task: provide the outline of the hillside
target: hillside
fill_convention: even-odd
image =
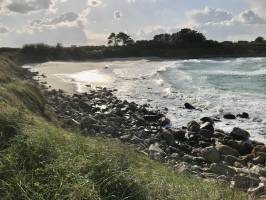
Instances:
[[[26,78],[25,71],[16,64],[16,58],[12,55],[0,56],[0,126],[1,131],[0,138],[0,199],[70,199],[109,200],[134,199],[138,200],[147,199],[185,199],[218,199],[247,199],[246,194],[235,191],[226,186],[210,181],[204,181],[186,174],[178,174],[174,170],[148,158],[115,140],[92,137],[82,137],[78,130],[65,130],[61,128],[52,107],[47,104],[45,98],[36,85]]]

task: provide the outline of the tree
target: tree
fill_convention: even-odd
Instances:
[[[171,35],[169,34],[158,34],[160,35],[155,35],[153,39],[155,41],[163,43],[169,43],[171,38]]]
[[[265,42],[264,38],[262,37],[257,37],[255,40],[256,43],[261,43]]]
[[[171,35],[171,42],[175,44],[189,44],[191,45],[205,42],[206,40],[206,38],[202,33],[186,28],[184,29],[180,29],[182,30],[178,32]]]
[[[116,38],[118,42],[118,44],[125,45],[125,46],[134,44],[134,40],[128,35],[125,33],[121,32],[117,34],[116,37]]]
[[[117,35],[115,33],[111,33],[108,38],[108,45],[113,46],[118,46]]]

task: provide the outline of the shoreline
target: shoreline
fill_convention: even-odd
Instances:
[[[119,89],[116,93],[121,99],[126,99],[131,101],[135,101],[140,104],[147,103],[151,104],[155,107],[164,108],[164,105],[160,102],[167,102],[174,103],[169,107],[169,116],[174,122],[174,126],[181,126],[186,123],[191,119],[199,119],[207,115],[211,116],[218,115],[222,120],[223,116],[219,113],[220,105],[227,102],[220,102],[212,101],[215,99],[209,99],[211,104],[215,105],[214,107],[210,107],[211,111],[207,106],[205,110],[206,103],[202,102],[198,102],[193,99],[191,100],[188,98],[192,98],[188,93],[185,99],[181,96],[177,94],[179,90],[173,90],[173,92],[168,94],[164,89],[172,87],[171,86],[163,83],[156,89],[148,86],[142,88],[138,87],[136,91],[141,91],[144,93],[138,95],[133,88],[131,96],[127,96],[123,88],[132,88],[132,86],[142,83],[157,83],[157,78],[153,78],[142,81],[140,76],[140,81],[136,82],[137,84],[131,82],[131,74],[127,82],[127,79],[124,85],[122,82],[123,80],[123,73],[121,76],[122,78],[118,77],[113,71],[118,69],[118,71],[123,70],[123,65],[130,69],[130,72],[135,73],[131,65],[141,66],[146,63],[146,61],[142,62],[142,61],[131,64],[132,60],[114,60],[114,63],[110,62],[82,62],[77,64],[70,62],[64,62],[60,63],[54,62],[41,65],[36,71],[40,72],[40,76],[41,82],[47,82],[51,87],[51,89],[61,89],[71,94],[88,91],[86,85],[106,87],[110,89]],[[224,112],[231,111],[236,115],[247,111],[250,115],[250,119],[245,119],[237,118],[237,120],[223,120],[219,123],[216,124],[218,128],[228,131],[235,126],[242,126],[252,133],[252,139],[262,140],[265,142],[263,127],[264,127],[263,123],[256,122],[254,118],[263,119],[264,115],[260,115],[261,112],[252,112],[251,107],[246,109],[239,106],[233,111],[228,109],[232,107],[227,105],[227,107],[222,107]],[[186,101],[193,104],[204,110],[203,112],[181,110],[181,108]],[[94,73],[87,73],[91,71],[97,71],[96,77],[103,79],[107,77],[106,81],[102,82],[98,82],[82,80],[88,76],[94,78]],[[155,67],[160,65],[152,62],[148,65],[149,61],[147,66],[149,70],[151,65]],[[194,98],[202,98],[207,101],[209,101],[199,94]],[[237,98],[237,93],[229,92],[229,94],[233,95]],[[251,98],[251,94],[250,97],[243,93],[243,98]],[[218,93],[213,93],[213,95],[219,98]],[[233,98],[228,98],[229,102],[233,101]],[[157,94],[158,91],[158,98],[151,94]],[[258,102],[263,101],[258,96]],[[175,103],[170,99],[176,98]],[[150,99],[145,102],[144,98]],[[164,97],[169,95],[169,99]],[[158,100],[161,96],[162,101]],[[239,105],[243,104],[240,100]],[[238,102],[232,102],[233,105]]]
[[[230,133],[214,129],[214,119],[206,117],[198,121],[192,121],[182,127],[174,129],[170,127],[170,121],[160,110],[155,110],[147,105],[139,105],[133,102],[122,101],[112,94],[115,91],[99,87],[94,90],[90,88],[90,92],[77,94],[67,94],[60,90],[47,90],[46,84],[41,84],[46,97],[60,119],[63,123],[63,128],[69,128],[78,127],[84,136],[95,136],[116,138],[148,156],[152,159],[157,160],[173,167],[179,172],[187,172],[203,179],[214,179],[229,184],[233,187],[249,192],[253,195],[261,194],[261,190],[265,191],[266,177],[266,171],[265,167],[266,157],[266,148],[265,144],[255,141],[249,140],[249,133],[242,129],[236,128]]]

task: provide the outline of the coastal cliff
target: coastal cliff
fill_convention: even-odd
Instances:
[[[48,91],[31,78],[35,75],[17,65],[17,55],[9,53],[0,57],[0,80],[1,84],[0,93],[0,103],[1,107],[0,118],[1,129],[0,152],[0,195],[2,199],[125,199],[246,199],[247,195],[238,190],[230,189],[228,183],[215,180],[218,173],[221,179],[234,178],[234,181],[244,180],[236,183],[243,183],[246,189],[253,186],[257,187],[260,181],[257,175],[242,175],[231,166],[221,164],[225,157],[231,161],[235,159],[240,168],[244,168],[251,162],[256,165],[260,161],[261,151],[252,149],[247,152],[241,152],[227,145],[213,147],[212,138],[221,140],[225,139],[224,132],[212,130],[211,122],[207,120],[203,128],[197,121],[189,123],[186,130],[165,130],[168,121],[160,112],[144,106],[133,103],[120,101],[109,90],[102,88],[89,94],[83,94],[70,96],[60,91]],[[244,130],[236,129],[230,136],[229,141],[245,141],[249,135]],[[206,177],[199,177],[200,173],[195,173],[203,167],[194,167],[200,164],[210,167],[210,171],[205,172]],[[238,156],[248,154],[253,150],[253,156],[245,159]],[[204,149],[199,152],[192,152],[192,150],[200,147]],[[179,153],[175,145],[179,141]],[[189,138],[185,137],[187,130],[190,134]],[[203,141],[202,145],[198,145],[197,141]],[[107,108],[111,113],[105,114]],[[256,147],[258,143],[254,143],[252,148]],[[155,135],[155,139],[148,135]],[[264,172],[260,170],[254,174]],[[81,115],[76,115],[78,110]],[[202,156],[194,156],[198,153]]]

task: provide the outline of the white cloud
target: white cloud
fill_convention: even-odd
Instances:
[[[248,11],[244,11],[239,14],[232,17],[232,19],[223,21],[217,22],[210,21],[205,23],[191,24],[191,28],[197,29],[198,30],[204,33],[208,36],[208,38],[220,40],[252,40],[256,37],[259,36],[263,36],[265,35],[266,25],[266,20],[251,10],[246,10]]]
[[[265,13],[266,7],[266,1],[264,0],[247,0],[250,5],[252,9],[253,10],[260,15],[264,17],[266,17],[266,11]]]
[[[206,7],[202,10],[194,10],[188,13],[187,14],[190,19],[192,23],[198,24],[202,24],[212,22],[220,22],[224,21],[231,20],[233,17],[232,13],[226,11],[221,9],[215,9],[207,7]]]
[[[25,14],[38,11],[45,10],[53,11],[53,13],[56,9],[55,7],[57,3],[60,3],[68,1],[66,0],[1,0],[0,3],[0,13],[5,14],[10,13],[14,13]]]
[[[71,12],[60,15],[54,18],[45,18],[31,21],[27,26],[25,26],[21,32],[26,32],[30,33],[39,32],[49,29],[55,29],[58,27],[78,27],[77,19],[80,17],[75,13]]]
[[[266,20],[261,17],[253,11],[252,10],[248,10],[246,11],[245,11],[241,13],[237,16],[234,17],[232,21],[234,21],[246,24],[266,24]]]
[[[134,36],[134,38],[139,39],[151,39],[156,35],[166,33],[171,33],[169,34],[176,32],[177,32],[181,29],[178,26],[174,27],[166,27],[158,25],[156,26],[150,27],[146,27],[142,29],[137,33]]]
[[[9,29],[8,28],[4,26],[0,26],[0,34],[5,34],[9,32]]]

